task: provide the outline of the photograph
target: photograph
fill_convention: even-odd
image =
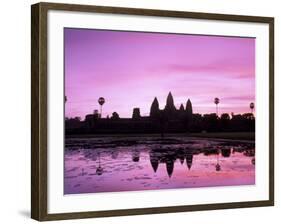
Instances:
[[[256,38],[249,36],[233,36],[203,35],[183,33],[170,33],[64,27],[63,33],[64,45],[64,96],[64,195],[72,194],[179,189],[255,185],[255,105],[256,93],[255,76]]]

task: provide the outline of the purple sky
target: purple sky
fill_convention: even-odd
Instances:
[[[139,107],[142,115],[148,115],[151,104],[155,96],[157,97],[161,108],[164,108],[169,90],[173,95],[175,104],[178,108],[182,102],[186,104],[187,98],[191,99],[194,113],[215,113],[215,106],[212,100],[216,97],[220,98],[219,113],[242,113],[250,111],[249,104],[255,100],[255,38],[225,37],[189,35],[130,32],[107,31],[82,29],[65,29],[65,90],[68,100],[65,107],[67,117],[79,116],[83,119],[86,114],[92,113],[94,109],[100,109],[97,101],[100,96],[104,97],[106,101],[103,107],[103,117],[110,115],[115,111],[122,117],[131,117],[133,108]]]

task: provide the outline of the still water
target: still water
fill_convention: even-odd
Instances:
[[[65,163],[64,186],[64,194],[129,191],[161,189],[189,188],[200,187],[242,185],[250,185],[255,184],[255,147],[254,143],[246,142],[210,140],[206,139],[184,138],[167,138],[163,139],[159,138],[138,137],[122,138],[92,138],[84,139],[80,138],[66,139],[65,146]]]

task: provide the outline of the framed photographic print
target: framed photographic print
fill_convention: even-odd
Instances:
[[[39,3],[32,6],[32,183],[32,218],[42,221],[52,220],[145,214],[263,206],[273,206],[274,199],[274,18],[264,17],[126,8],[48,3]]]

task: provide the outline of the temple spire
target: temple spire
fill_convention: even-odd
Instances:
[[[155,116],[159,115],[159,103],[156,97],[155,97],[151,106],[150,111],[150,117],[157,117]]]
[[[173,97],[170,91],[167,97],[166,104],[166,106],[174,106],[174,102]]]
[[[191,127],[192,127],[193,113],[192,104],[189,98],[186,104],[186,126],[188,131],[190,131]]]
[[[165,110],[171,111],[175,111],[176,109],[174,103],[173,97],[170,91],[167,97],[166,103]]]
[[[192,165],[193,159],[193,154],[187,154],[186,157],[186,163],[189,170],[190,170]]]
[[[181,112],[184,111],[184,107],[183,104],[181,104],[179,109]]]
[[[193,114],[192,104],[189,98],[186,104],[186,112],[187,112],[189,116]]]
[[[174,168],[174,160],[171,158],[167,158],[167,161],[164,163],[166,163],[166,167],[167,173],[170,179],[171,175],[172,176]]]

